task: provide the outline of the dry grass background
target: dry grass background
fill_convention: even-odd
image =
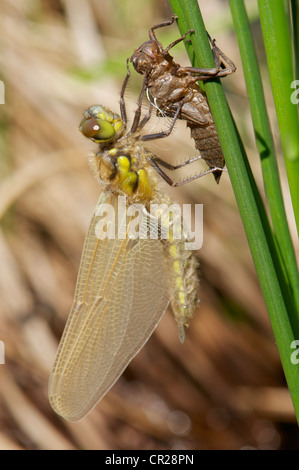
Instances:
[[[0,240],[0,338],[5,344],[5,365],[0,365],[0,449],[238,449],[242,448],[283,449],[298,448],[298,432],[295,418],[266,311],[227,173],[217,187],[211,175],[170,193],[176,201],[204,203],[204,243],[199,255],[201,266],[200,306],[192,322],[184,345],[179,344],[176,327],[169,311],[165,314],[155,333],[105,398],[84,421],[71,424],[55,415],[47,400],[47,383],[57,347],[71,304],[84,236],[100,190],[88,170],[85,156],[96,147],[80,135],[77,128],[84,108],[92,104],[101,103],[118,112],[119,91],[126,72],[125,60],[146,38],[150,26],[171,15],[166,3],[150,0],[142,2],[113,0],[31,0],[27,2],[3,0],[1,4],[0,75],[6,86],[6,103],[0,107],[1,139]],[[238,64],[237,74],[224,80],[228,98],[245,141],[261,190],[262,186],[253,138],[240,62],[234,36],[225,27],[227,4],[218,0],[200,1],[210,33],[217,38],[219,46]],[[169,138],[152,144],[153,150],[173,161],[181,161],[196,153],[189,134],[182,123]],[[129,108],[133,109],[140,84],[139,77],[133,77],[127,96]],[[178,35],[174,25],[172,30],[161,32],[160,38],[169,33],[168,43]],[[183,49],[173,52],[178,62],[187,60]],[[165,127],[166,122],[160,119],[156,126]],[[273,104],[269,100],[269,112],[273,113]],[[278,128],[273,117],[274,135]],[[258,42],[259,29],[255,27]]]

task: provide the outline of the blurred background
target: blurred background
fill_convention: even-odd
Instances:
[[[97,147],[79,134],[78,127],[84,109],[93,104],[102,104],[119,113],[119,93],[126,71],[126,60],[140,44],[147,40],[149,27],[171,17],[171,12],[166,0],[29,0],[25,2],[1,0],[0,77],[5,86],[5,104],[0,106],[0,172],[1,176],[0,195],[1,230],[0,235],[0,339],[5,345],[5,364],[0,365],[0,449],[298,449],[298,429],[272,332],[227,173],[223,174],[219,186],[210,175],[172,191],[162,183],[173,199],[181,203],[191,202],[204,204],[204,243],[198,254],[201,266],[200,305],[187,333],[185,344],[181,346],[171,313],[167,311],[154,334],[112,389],[88,417],[78,423],[68,423],[53,412],[48,402],[47,384],[57,348],[71,305],[84,237],[100,190],[88,169],[86,156]],[[237,72],[222,81],[261,192],[263,188],[240,61],[227,2],[219,0],[199,1],[207,29],[218,45],[237,64]],[[172,162],[179,162],[196,155],[195,147],[183,122],[178,122],[171,137],[150,144],[155,153]],[[265,90],[278,156],[282,159],[255,1],[247,0],[248,7],[264,80]],[[126,94],[128,114],[132,116],[142,79],[134,72]],[[180,35],[174,25],[156,32],[165,47]],[[279,164],[292,236],[296,238],[283,165]],[[152,118],[147,130],[156,132],[168,127],[167,119]],[[188,60],[182,45],[171,50],[177,62],[187,66]],[[204,164],[194,163],[186,172],[192,175],[206,169]]]

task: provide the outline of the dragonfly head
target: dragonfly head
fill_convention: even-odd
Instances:
[[[84,111],[83,118],[80,124],[79,129],[84,136],[98,143],[100,143],[117,140],[124,131],[124,124],[119,115],[112,112],[106,108],[100,105],[93,105]]]
[[[130,57],[130,61],[132,62],[134,67],[137,72],[145,75],[146,73],[150,72],[153,67],[158,63],[163,56],[156,41],[151,40],[143,43],[139,48],[135,50],[134,54]]]

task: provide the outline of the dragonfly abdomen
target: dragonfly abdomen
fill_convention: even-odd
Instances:
[[[216,128],[214,123],[210,122],[207,126],[203,127],[199,125],[187,121],[187,125],[191,131],[191,135],[195,142],[195,148],[199,151],[200,155],[205,161],[210,168],[224,168],[225,164],[225,160],[223,154],[220,144]],[[213,174],[217,182],[218,182],[223,171],[219,170],[214,172]]]
[[[185,328],[188,324],[194,313],[198,299],[197,295],[198,281],[198,276],[197,272],[198,264],[196,259],[191,251],[186,250],[184,243],[173,240],[169,244],[169,251],[172,274],[172,281],[175,289],[174,294],[171,300],[171,305],[175,319],[178,325],[180,342],[184,342],[185,336]]]
[[[197,290],[199,284],[198,275],[198,262],[192,251],[186,248],[186,243],[191,241],[179,213],[172,212],[171,202],[164,196],[163,201],[165,209],[160,211],[159,216],[162,229],[162,233],[166,229],[168,236],[167,242],[165,248],[167,255],[169,266],[169,286],[172,293],[171,301],[171,305],[174,316],[178,326],[180,340],[183,344],[185,337],[185,329],[193,315],[198,301]]]

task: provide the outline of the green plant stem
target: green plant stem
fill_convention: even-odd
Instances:
[[[291,19],[292,37],[293,51],[292,49],[293,55],[294,69],[295,77],[299,78],[299,63],[298,59],[299,43],[299,33],[298,28],[299,24],[299,4],[298,0],[290,0],[291,15]]]
[[[280,183],[274,145],[264,97],[263,88],[259,68],[244,2],[237,0],[229,0],[231,11],[238,40],[251,111],[257,145],[258,150],[260,154],[265,190],[272,220],[277,250],[280,260],[280,264],[283,268],[284,282],[281,286],[284,287],[284,297],[288,306],[288,310],[293,329],[299,339],[299,278],[296,260],[286,217]]]
[[[298,139],[299,131],[298,110],[296,104],[292,104],[291,97],[292,90],[291,85],[294,79],[292,57],[292,45],[288,19],[286,13],[286,3],[282,0],[258,0],[259,11],[265,46],[274,100],[286,166],[298,234],[299,232],[299,137]]]
[[[288,315],[270,250],[271,242],[271,234],[268,221],[254,182],[246,156],[243,150],[222,89],[218,79],[206,83],[205,89],[217,129],[220,141],[226,161],[231,181],[259,280],[279,351],[286,378],[293,401],[294,407],[299,421],[299,376],[290,360],[290,345],[295,338]],[[169,0],[174,13],[178,15],[178,25],[182,34],[189,29],[194,29],[196,34],[192,34],[192,43],[196,60],[193,64],[209,68],[214,66],[213,57],[197,2],[196,0]],[[194,60],[194,56],[192,53],[190,58]]]

